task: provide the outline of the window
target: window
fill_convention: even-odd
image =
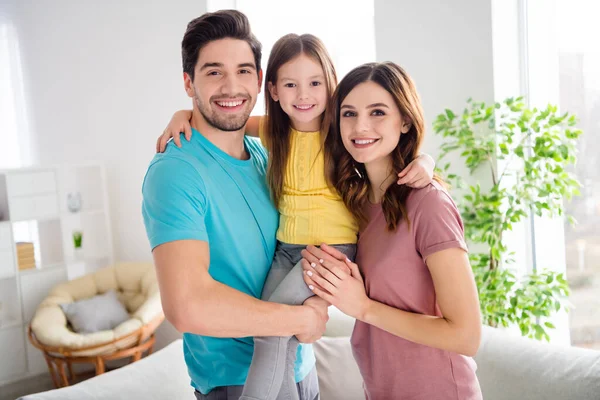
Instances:
[[[597,39],[600,35],[600,27],[594,17],[600,12],[600,3],[582,0],[556,0],[552,2],[537,0],[525,1],[527,25],[528,98],[536,105],[547,103],[558,104],[560,109],[577,115],[580,129],[584,132],[579,141],[578,162],[574,171],[583,185],[580,196],[565,204],[567,214],[574,216],[578,222],[575,226],[565,223],[558,226],[535,220],[534,233],[538,255],[546,250],[557,256],[556,249],[561,252],[560,261],[565,260],[566,275],[571,288],[570,301],[572,305],[568,318],[568,327],[571,345],[600,349],[600,256],[600,49],[597,44]],[[563,243],[554,243],[558,237]]]
[[[579,155],[575,171],[583,186],[581,195],[566,205],[567,213],[574,216],[578,222],[576,226],[566,225],[565,232],[567,276],[572,290],[571,301],[574,306],[570,313],[570,329],[572,345],[600,349],[600,138],[600,49],[597,44],[597,39],[600,35],[600,27],[592,17],[600,12],[600,6],[594,2],[578,0],[557,0],[557,15],[561,15],[561,22],[557,23],[558,57],[559,107],[577,115],[579,119],[579,126],[584,132],[579,142]]]
[[[19,50],[14,26],[0,17],[0,148],[0,168],[17,168],[30,163],[27,144],[28,136],[28,129],[24,109],[24,97],[22,73]]]

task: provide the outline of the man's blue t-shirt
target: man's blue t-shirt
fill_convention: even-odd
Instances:
[[[144,181],[142,210],[147,233],[152,248],[167,242],[192,239],[208,242],[210,250],[209,272],[213,279],[259,299],[275,252],[278,214],[271,201],[266,180],[267,153],[257,139],[245,137],[244,141],[246,149],[250,156],[249,160],[235,159],[218,148],[194,129],[191,142],[182,141],[182,148],[169,144],[165,153],[156,155],[150,165]],[[218,386],[241,385],[245,383],[253,352],[253,338],[217,338],[185,333],[183,337],[184,343],[184,355],[193,386],[204,394]],[[298,350],[295,372],[296,382],[301,381],[313,368],[315,360],[311,345],[301,345]]]

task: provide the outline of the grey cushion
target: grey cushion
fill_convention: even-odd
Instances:
[[[126,321],[130,318],[125,308],[119,301],[115,292],[111,290],[101,295],[71,303],[60,305],[74,331],[81,333],[91,333],[104,330],[111,330],[120,324]]]
[[[522,400],[596,400],[600,399],[600,351],[571,347],[552,345],[517,336],[489,327],[483,327],[482,343],[475,359],[478,366],[477,374],[485,400],[517,399]]]

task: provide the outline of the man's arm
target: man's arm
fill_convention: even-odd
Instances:
[[[323,332],[327,317],[310,306],[290,306],[262,301],[214,280],[208,272],[209,260],[208,242],[196,240],[179,240],[158,245],[153,251],[163,307],[166,317],[179,331],[215,337],[226,337],[314,335],[316,340]]]

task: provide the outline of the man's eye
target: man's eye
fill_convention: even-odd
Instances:
[[[211,71],[207,74],[210,76],[216,76],[221,74],[217,71]]]
[[[250,74],[251,72],[250,70],[244,69],[245,70],[241,70],[240,73],[245,74]]]
[[[347,111],[342,114],[343,117],[352,117],[356,116],[356,113],[351,111]]]

